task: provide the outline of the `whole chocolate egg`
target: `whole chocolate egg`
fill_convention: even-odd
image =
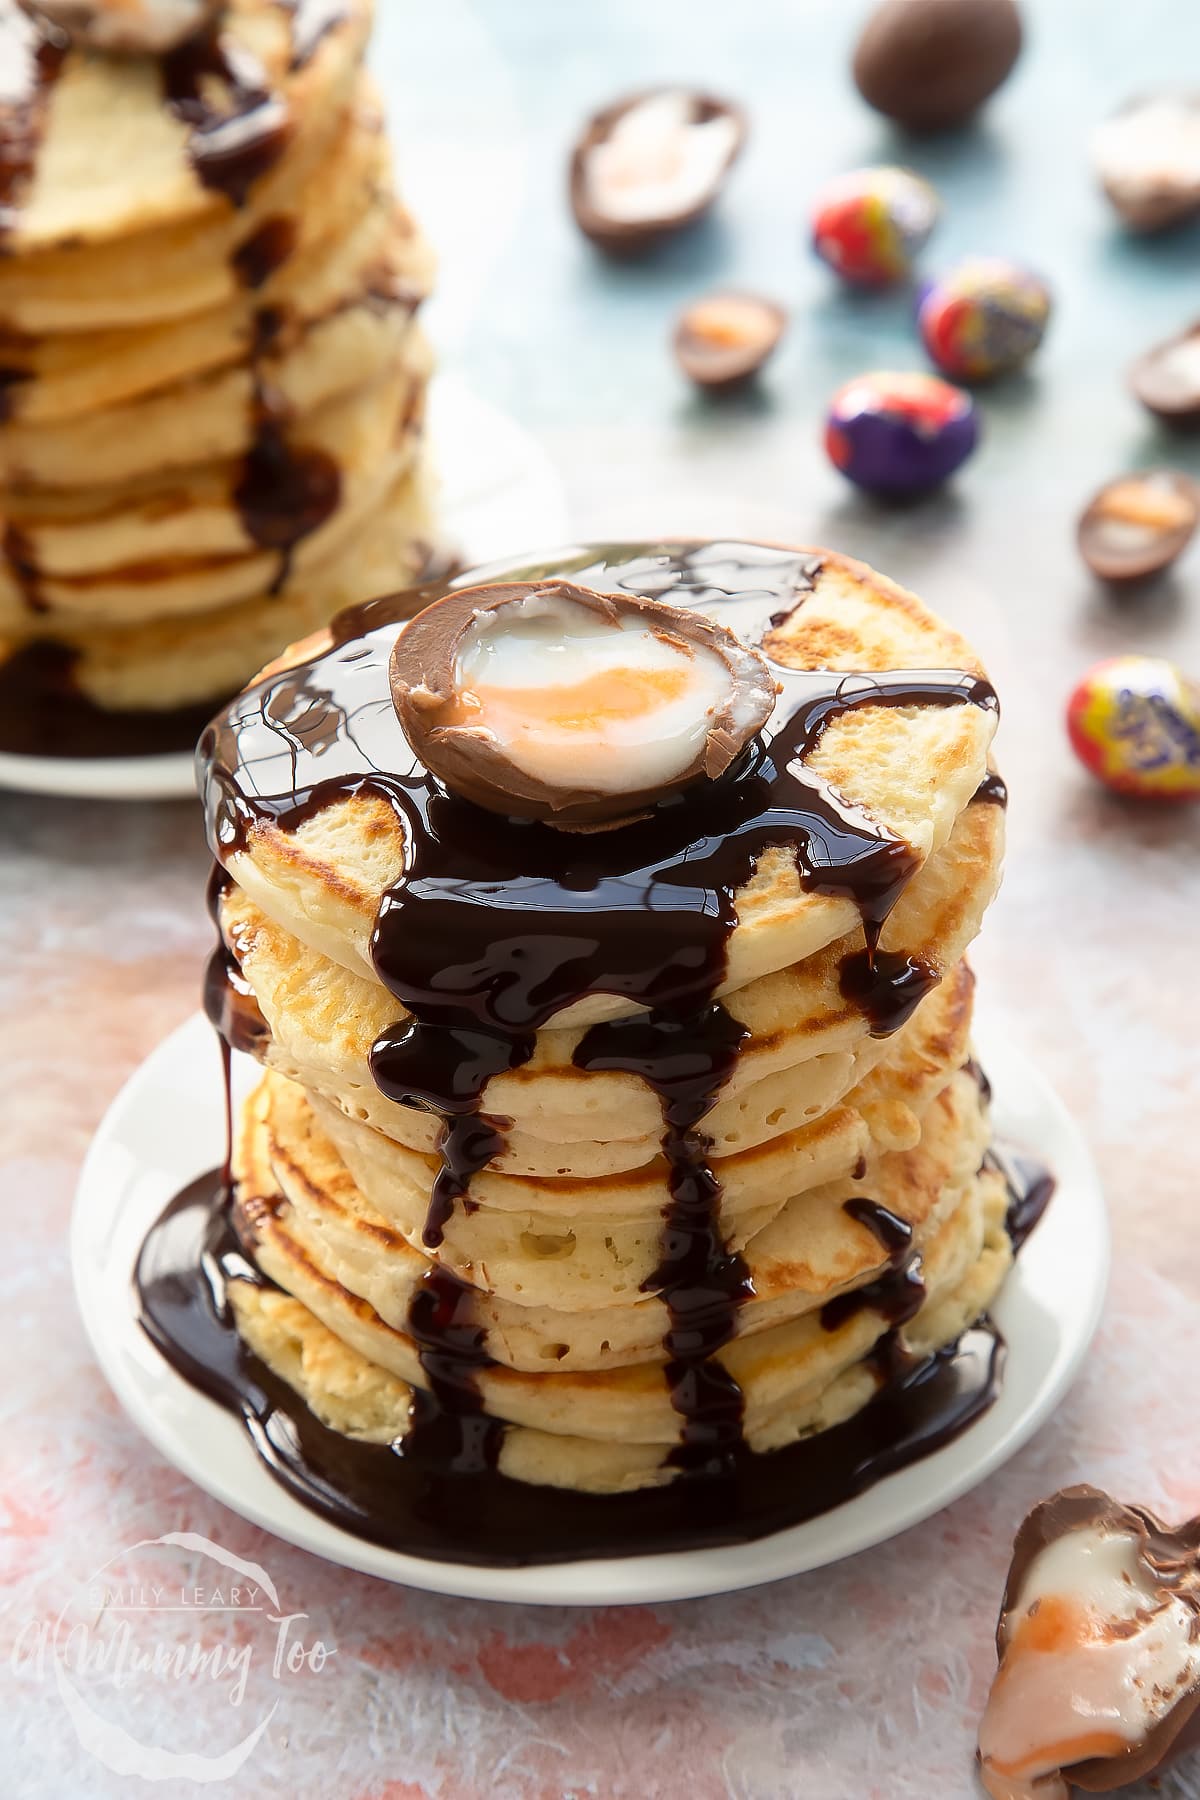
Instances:
[[[1168,660],[1139,655],[1122,655],[1095,664],[1077,685],[1067,704],[1067,728],[1072,746],[1082,763],[1110,789],[1128,796],[1179,800],[1200,798],[1200,688]]]
[[[942,484],[967,460],[979,438],[978,412],[970,395],[934,376],[911,372],[869,372],[847,381],[834,395],[827,414],[824,443],[831,461],[849,480],[870,492],[898,496],[920,493]]]
[[[819,195],[812,214],[812,243],[816,254],[844,280],[855,285],[882,286],[907,276],[933,230],[940,212],[940,202],[932,185],[910,170],[892,165],[853,170],[835,179]]]
[[[973,382],[991,379],[1019,368],[1040,346],[1052,311],[1049,288],[1034,273],[1004,258],[970,257],[924,288],[917,310],[917,327],[932,362],[951,379]]]
[[[1015,0],[882,0],[865,24],[854,54],[853,75],[862,97],[879,111],[913,132],[937,131],[960,125],[975,113],[1007,77],[1020,54],[1023,24]]]

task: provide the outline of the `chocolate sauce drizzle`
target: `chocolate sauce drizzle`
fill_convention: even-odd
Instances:
[[[407,842],[404,874],[380,901],[370,946],[376,973],[408,1015],[372,1047],[371,1073],[387,1097],[442,1116],[441,1161],[423,1234],[428,1248],[439,1245],[454,1204],[500,1147],[497,1123],[478,1112],[487,1082],[530,1058],[538,1029],[586,994],[614,994],[648,1009],[650,1017],[592,1028],[578,1047],[583,1067],[636,1067],[663,1100],[668,1187],[664,1256],[654,1280],[669,1308],[668,1381],[681,1422],[680,1462],[710,1471],[740,1438],[741,1395],[712,1353],[731,1338],[749,1283],[719,1232],[720,1188],[699,1123],[721,1092],[744,1032],[713,999],[723,979],[737,895],[766,849],[784,846],[809,890],[853,899],[864,924],[864,949],[849,959],[846,979],[880,1033],[901,1024],[936,978],[923,964],[878,948],[881,928],[918,864],[913,850],[826,786],[804,762],[832,720],[865,706],[996,705],[991,685],[969,672],[908,670],[868,674],[776,668],[784,693],[770,725],[723,782],[671,797],[649,818],[591,838],[494,816],[446,792],[411,755],[397,727],[386,673],[392,635],[386,603],[343,614],[330,652],[261,684],[231,705],[201,741],[199,761],[213,855],[227,859],[261,819],[294,828],[336,799],[373,793],[395,811]],[[712,608],[747,640],[765,643],[811,588],[816,566],[809,557],[756,545],[586,549],[512,578],[554,574]]]
[[[881,1033],[902,1023],[937,977],[913,958],[879,950],[880,931],[918,863],[912,850],[826,786],[805,763],[831,721],[863,706],[996,705],[990,685],[970,672],[904,670],[870,674],[776,669],[784,694],[769,727],[722,782],[662,802],[653,817],[592,838],[496,817],[446,792],[410,755],[393,712],[386,668],[396,623],[414,610],[411,594],[342,614],[330,651],[239,696],[203,737],[198,758],[211,846],[226,861],[265,820],[293,829],[337,799],[369,794],[391,806],[406,836],[405,872],[381,900],[370,944],[373,966],[406,1015],[372,1047],[372,1075],[390,1099],[434,1110],[443,1120],[440,1166],[424,1231],[435,1248],[473,1176],[501,1150],[507,1122],[479,1110],[488,1081],[528,1060],[540,1027],[587,994],[614,994],[647,1010],[634,1017],[591,1026],[574,1052],[579,1068],[636,1071],[661,1098],[667,1194],[662,1259],[647,1287],[667,1304],[666,1377],[682,1427],[671,1461],[682,1476],[661,1497],[627,1496],[630,1511],[651,1516],[636,1548],[653,1548],[655,1507],[671,1515],[669,1538],[755,1536],[783,1520],[753,1524],[764,1465],[806,1460],[824,1471],[818,1512],[964,1427],[992,1398],[1000,1354],[994,1333],[913,1369],[893,1345],[890,1387],[858,1422],[774,1457],[749,1459],[742,1435],[742,1394],[715,1354],[735,1334],[737,1308],[753,1294],[744,1261],[726,1247],[720,1224],[721,1183],[701,1124],[722,1090],[747,1032],[717,1000],[738,894],[766,849],[785,847],[808,890],[853,899],[864,925],[864,949],[848,958],[843,980]],[[810,590],[817,564],[801,554],[750,544],[584,548],[507,578],[557,575],[710,608],[748,640],[766,642]],[[408,1325],[427,1375],[402,1452],[442,1486],[452,1464],[507,1490],[495,1469],[499,1431],[485,1421],[476,1380],[488,1357],[469,1289],[435,1271],[416,1297]],[[313,1470],[335,1458],[341,1482],[395,1485],[395,1457],[295,1423],[299,1403],[289,1397],[292,1454],[268,1456],[279,1477],[328,1511]],[[916,1262],[893,1242],[903,1223],[865,1200],[853,1203],[889,1250],[889,1269],[866,1299],[897,1327],[919,1303]],[[523,1539],[519,1555],[491,1543],[481,1560],[537,1560],[596,1551],[627,1502],[580,1502],[590,1528],[570,1549]],[[142,1298],[157,1342],[171,1340],[145,1283]],[[260,1450],[266,1440],[258,1410],[234,1383],[225,1403],[251,1406]],[[231,973],[223,961],[211,1012],[221,1019]],[[805,1494],[788,1493],[788,1522],[805,1515]],[[441,1532],[437,1554],[471,1557],[471,1547],[448,1548]],[[372,1503],[369,1536],[387,1529]],[[555,1510],[582,1497],[554,1493]],[[402,1526],[409,1547],[416,1508]],[[684,1503],[675,1489],[708,1497]]]
[[[291,68],[296,71],[310,60],[325,37],[349,18],[348,0],[275,0],[290,15],[292,32],[292,51]]]
[[[166,1360],[187,1380],[242,1420],[260,1457],[287,1492],[338,1527],[397,1551],[461,1565],[522,1566],[700,1548],[759,1539],[839,1506],[905,1466],[930,1455],[964,1431],[991,1406],[999,1390],[1005,1355],[1004,1338],[987,1318],[964,1333],[957,1345],[916,1363],[898,1347],[898,1333],[885,1333],[874,1358],[883,1385],[874,1399],[846,1423],[764,1456],[737,1444],[715,1480],[680,1477],[664,1487],[600,1496],[518,1482],[499,1473],[495,1461],[504,1429],[481,1426],[475,1392],[461,1381],[465,1365],[473,1376],[482,1365],[473,1331],[453,1294],[441,1319],[438,1294],[419,1307],[422,1359],[444,1356],[447,1332],[466,1349],[455,1369],[432,1373],[429,1396],[418,1399],[420,1427],[390,1446],[353,1440],[321,1424],[292,1388],[251,1353],[235,1330],[226,1292],[230,1280],[270,1286],[235,1236],[222,1177],[215,1171],[191,1184],[170,1204],[143,1243],[135,1274],[143,1327]]]
[[[247,535],[258,547],[279,553],[279,562],[268,591],[278,593],[290,577],[296,547],[331,517],[341,498],[341,473],[335,460],[321,449],[294,444],[290,439],[288,406],[264,370],[264,360],[277,343],[287,321],[282,308],[264,305],[255,311],[250,361],[251,387],[251,443],[234,490],[234,500]],[[238,246],[233,257],[234,271],[244,286],[257,290],[293,254],[298,237],[295,221],[282,215],[269,219]]]
[[[277,594],[289,578],[297,545],[328,520],[337,508],[341,493],[341,473],[335,460],[322,450],[292,443],[288,437],[288,410],[278,393],[254,368],[252,411],[253,440],[234,491],[234,498],[246,533],[258,547],[279,552],[279,563],[269,591]]]
[[[19,591],[26,610],[35,613],[45,612],[48,607],[41,588],[41,571],[38,564],[34,545],[30,537],[20,526],[10,520],[5,523],[0,542],[0,552]]]
[[[190,129],[186,149],[199,182],[225,196],[235,208],[244,205],[254,184],[277,163],[291,137],[292,125],[286,100],[269,88],[265,70],[250,53],[223,36],[217,23],[211,24],[161,57],[165,98],[171,109]],[[217,108],[209,96],[215,83],[227,97],[227,105]]]
[[[29,368],[15,365],[0,365],[0,422],[8,421],[13,415],[21,386],[31,379]],[[5,346],[11,350],[11,341]]]
[[[994,1142],[984,1155],[984,1166],[999,1170],[1005,1179],[1009,1202],[1006,1220],[1006,1229],[1016,1252],[1020,1250],[1040,1221],[1055,1191],[1056,1183],[1054,1176],[1039,1162],[1009,1145]]]
[[[584,1035],[572,1059],[583,1070],[617,1070],[639,1074],[661,1098],[665,1129],[661,1147],[667,1166],[670,1203],[664,1215],[663,1257],[643,1289],[660,1294],[668,1309],[666,1373],[673,1405],[683,1421],[681,1440],[669,1459],[673,1465],[693,1473],[724,1473],[742,1435],[743,1396],[735,1380],[714,1356],[734,1334],[736,1309],[755,1292],[742,1256],[727,1249],[720,1223],[721,1184],[710,1163],[711,1140],[697,1129],[731,1074],[748,1031],[715,1001],[700,1015],[678,1017],[657,1013],[595,1025]]]
[[[0,8],[0,242],[17,227],[26,192],[32,185],[50,94],[61,73],[69,47],[69,38],[42,18],[34,16],[13,0],[7,0]]]
[[[895,1332],[917,1315],[926,1297],[920,1254],[913,1247],[912,1225],[873,1199],[856,1197],[842,1203],[844,1212],[874,1233],[889,1258],[886,1268],[871,1281],[828,1301],[821,1309],[821,1323],[826,1330],[835,1331],[861,1311],[870,1309],[881,1315]]]
[[[296,222],[285,214],[269,218],[239,244],[233,254],[232,262],[239,280],[245,288],[254,289],[261,287],[294,253],[298,237]]]
[[[78,689],[74,674],[77,657],[70,647],[47,641],[27,643],[0,660],[0,752],[27,756],[85,759],[191,753],[212,712],[212,700],[164,711],[110,710],[96,706]]]
[[[972,797],[972,804],[993,804],[1006,809],[1008,801],[1008,790],[1003,778],[995,771],[988,771]]]
[[[402,1455],[454,1473],[478,1476],[497,1468],[504,1430],[501,1422],[485,1414],[476,1379],[477,1373],[492,1363],[485,1345],[485,1329],[475,1321],[473,1292],[449,1270],[431,1263],[409,1305],[406,1328],[418,1347],[419,1359],[429,1387],[413,1388],[409,1425],[402,1442]]]

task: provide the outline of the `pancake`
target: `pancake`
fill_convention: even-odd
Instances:
[[[15,488],[86,489],[142,480],[168,469],[244,456],[252,449],[256,433],[256,395],[265,384],[285,419],[298,421],[339,397],[388,380],[396,366],[405,367],[404,341],[420,341],[411,317],[422,291],[403,285],[399,270],[375,268],[370,289],[361,288],[306,324],[284,314],[288,324],[261,354],[254,343],[243,343],[240,362],[91,413],[44,425],[12,424],[0,428],[0,478]]]
[[[671,1172],[660,1155],[624,1174],[577,1180],[497,1174],[487,1170],[472,1175],[460,1200],[441,1227],[440,1261],[469,1283],[530,1302],[560,1291],[596,1306],[624,1303],[641,1293],[663,1261],[663,1223],[671,1204]],[[839,1104],[804,1126],[730,1155],[705,1158],[719,1186],[718,1222],[724,1243],[739,1250],[795,1196],[852,1171],[880,1147],[871,1132],[870,1115],[902,1112],[910,1128],[902,1140],[909,1148],[920,1142],[921,1118],[951,1069],[929,1068],[922,1093],[912,1093],[918,1056],[909,1059],[900,1048],[897,1069],[885,1062]],[[438,1158],[407,1151],[313,1094],[311,1108],[369,1202],[417,1248],[425,1243]]]
[[[125,626],[60,629],[53,634],[72,653],[74,686],[99,706],[110,709],[153,710],[218,699],[244,684],[283,639],[311,629],[344,607],[363,601],[383,586],[412,583],[426,563],[436,530],[432,506],[433,483],[421,460],[401,476],[349,542],[340,546],[329,560],[298,572],[276,595],[266,591],[266,581],[277,558],[259,557],[257,579],[245,582],[249,597],[223,607],[159,617]]]
[[[103,55],[75,43],[44,78],[34,126],[37,136],[31,167],[8,222],[7,248],[15,259],[56,250],[83,267],[86,252],[98,244],[167,225],[186,232],[209,218],[224,218],[246,200],[246,175],[259,172],[253,202],[265,210],[277,205],[294,181],[293,161],[307,137],[318,137],[344,107],[359,66],[373,15],[369,0],[348,0],[331,14],[330,27],[298,59],[294,9],[270,0],[227,0],[217,27],[164,57]],[[213,141],[223,118],[239,118],[240,155]],[[204,97],[192,98],[193,83]]]
[[[332,802],[291,827],[257,816],[225,863],[233,877],[264,911],[313,948],[355,972],[372,974],[369,941],[381,897],[399,879],[404,857],[403,831],[392,805],[368,789]],[[985,774],[996,715],[982,706],[869,707],[835,719],[804,763],[830,790],[910,848],[915,873],[905,898],[921,891],[921,876],[932,855],[945,846]],[[907,593],[863,565],[823,551],[811,588],[766,641],[771,654],[785,667],[860,670],[947,668],[979,671],[970,648]],[[736,924],[726,950],[726,976],[717,992],[728,992],[809,957],[862,925],[854,901],[802,885],[794,857],[783,848],[767,850],[735,898]],[[961,871],[984,908],[991,895],[1003,832],[995,817],[971,828],[981,834],[971,866]],[[564,1009],[558,1025],[581,1024],[621,1016],[630,1007],[612,995],[593,994]],[[384,625],[371,639],[383,664],[395,630]],[[552,565],[572,574],[597,558],[585,552]],[[289,780],[289,751],[280,738],[278,781]],[[275,771],[256,762],[255,779],[270,786]],[[402,760],[406,750],[397,724],[392,755]],[[958,960],[966,942],[956,944],[946,961]],[[905,946],[914,950],[924,931]]]
[[[368,1065],[372,1043],[397,1021],[397,1003],[384,989],[321,958],[268,919],[239,889],[224,894],[219,908],[224,937],[270,1028],[253,1047],[267,1065],[311,1088],[354,1118],[424,1155],[435,1151],[440,1124],[432,1115],[388,1100],[376,1087]],[[704,1126],[719,1154],[730,1154],[806,1124],[835,1104],[867,1076],[884,1053],[886,1040],[869,1038],[862,1013],[849,1011],[834,984],[840,961],[854,946],[846,939],[828,955],[731,995],[728,1010],[750,1028],[728,1082]],[[490,1166],[504,1172],[579,1177],[636,1168],[658,1155],[663,1126],[661,1103],[637,1076],[619,1071],[582,1071],[572,1062],[582,1032],[545,1030],[529,1062],[490,1081],[481,1102],[485,1110],[513,1119],[502,1154]],[[973,981],[965,964],[954,964],[900,1035],[913,1068],[952,1067],[964,1056]],[[908,1132],[903,1117],[890,1117],[876,1100],[877,1134],[889,1141]],[[764,990],[786,984],[780,998]],[[818,1023],[823,1010],[835,1016]]]
[[[788,1524],[791,1469],[820,1492],[794,1494],[795,1518],[809,1515],[967,1424],[994,1396],[1000,1371],[990,1326],[930,1368],[927,1360],[978,1322],[1011,1265],[1008,1182],[989,1150],[988,1089],[968,1050],[974,981],[963,958],[996,888],[1003,848],[1002,790],[987,778],[996,700],[969,647],[900,588],[836,552],[717,543],[570,548],[534,564],[502,565],[371,603],[296,641],[214,720],[198,751],[220,941],[206,977],[206,1007],[230,1046],[253,1053],[267,1071],[241,1113],[228,1218],[189,1195],[155,1233],[145,1266],[169,1271],[170,1305],[145,1302],[158,1339],[173,1345],[179,1286],[209,1305],[200,1267],[224,1283],[242,1341],[285,1385],[245,1362],[224,1397],[262,1421],[280,1476],[332,1518],[399,1547],[464,1556],[475,1506],[524,1507],[495,1486],[494,1473],[592,1495],[687,1483],[672,1529],[681,1543],[732,1539],[751,1518],[759,1469]],[[509,816],[506,740],[488,740],[496,780],[458,789],[412,759],[393,701],[388,662],[404,619],[449,590],[560,576],[628,596],[618,629],[658,631],[657,596],[698,608],[742,638],[733,671],[760,645],[779,699],[692,785],[656,787],[630,753],[638,817],[586,813]],[[545,688],[598,767],[626,672],[613,643],[570,660],[575,626],[561,592],[519,612],[488,653],[511,658],[544,768],[556,733],[537,734]],[[401,643],[413,705],[439,703],[436,621],[429,613]],[[768,1455],[844,1425],[880,1394],[829,1482],[824,1453],[771,1465]],[[288,1386],[336,1433],[401,1453],[363,1463],[288,1419]],[[563,1533],[563,1553],[601,1554],[639,1514],[616,1511],[612,1533],[595,1514],[595,1543]],[[706,632],[674,616],[657,643],[689,646]],[[736,736],[738,690],[707,734]],[[432,1495],[443,1527],[408,1529]],[[467,592],[456,615],[474,630],[482,603]],[[518,1531],[520,1559],[541,1560],[540,1545]]]
[[[431,253],[411,218],[385,187],[373,192],[367,210],[342,233],[299,251],[286,230],[273,252],[282,260],[255,271],[252,286],[240,282],[227,300],[180,317],[132,327],[0,337],[10,425],[0,424],[0,444],[14,463],[30,455],[22,428],[57,424],[128,405],[158,391],[244,362],[261,337],[259,314],[266,308],[280,321],[270,350],[288,351],[310,328],[351,302],[372,296],[395,304],[427,294],[431,281]]]
[[[414,457],[417,438],[413,420],[432,365],[429,348],[420,331],[413,331],[387,366],[385,376],[312,412],[294,427],[285,422],[282,433],[300,467],[317,458],[330,490],[321,500],[321,522],[300,538],[286,563],[283,552],[255,541],[273,531],[282,502],[275,490],[263,497],[264,514],[240,498],[246,474],[242,458],[199,464],[121,486],[69,493],[8,494],[6,505],[9,526],[18,530],[39,575],[37,617],[31,621],[27,596],[10,575],[0,582],[0,630],[36,629],[43,636],[57,623],[85,617],[119,623],[134,610],[139,618],[153,617],[151,593],[167,612],[169,596],[181,612],[240,598],[249,567],[257,573],[247,592],[269,587],[283,569],[317,564],[347,538]],[[202,571],[192,581],[126,584],[124,572],[158,568]]]
[[[296,1242],[278,1228],[259,1241],[256,1258],[283,1296],[233,1283],[231,1294],[242,1336],[333,1428],[385,1442],[403,1438],[408,1428],[411,1390],[424,1381],[416,1347],[404,1333],[387,1326],[370,1305],[322,1275]],[[494,1367],[483,1370],[478,1383],[489,1415],[538,1436],[522,1455],[505,1431],[500,1470],[518,1479],[613,1493],[676,1475],[666,1462],[680,1429],[661,1370],[648,1363],[621,1369],[547,1374]],[[847,1419],[878,1391],[881,1376],[869,1355],[887,1323],[865,1307],[836,1329],[828,1330],[811,1314],[735,1341],[719,1354],[745,1396],[745,1438],[755,1452],[774,1449]],[[913,1354],[924,1355],[955,1339],[991,1302],[1012,1260],[1004,1224],[1006,1196],[1002,1177],[985,1169],[927,1243],[923,1257],[928,1297],[904,1334]]]
[[[736,1313],[737,1334],[748,1335],[809,1312],[883,1274],[889,1263],[877,1236],[845,1210],[846,1203],[870,1196],[913,1227],[916,1248],[941,1217],[956,1207],[977,1173],[987,1139],[987,1120],[977,1087],[969,1076],[952,1079],[933,1102],[919,1148],[874,1156],[863,1175],[824,1184],[794,1198],[741,1246],[754,1294]],[[323,1273],[372,1306],[385,1323],[404,1331],[410,1306],[431,1262],[363,1194],[299,1088],[269,1077],[247,1104],[243,1115],[238,1158],[240,1216],[255,1237],[279,1227]],[[537,1268],[542,1281],[522,1283],[519,1301],[491,1289],[488,1266],[469,1270],[477,1295],[474,1305],[488,1354],[497,1362],[527,1371],[614,1368],[628,1363],[663,1360],[668,1317],[662,1301],[638,1286],[622,1304],[553,1283],[557,1264]],[[532,1292],[549,1294],[557,1304],[534,1302]],[[531,1250],[525,1260],[540,1263]]]
[[[278,220],[286,221],[292,256],[321,253],[369,212],[388,182],[387,151],[370,88],[358,88],[326,134],[309,145],[294,171],[294,192],[253,197],[243,208],[189,224],[172,225],[99,244],[87,242],[29,257],[0,260],[0,330],[30,337],[50,332],[68,334],[153,325],[234,301],[247,287],[242,270]]]
[[[430,286],[430,252],[392,190],[391,154],[376,93],[362,66],[372,14],[370,0],[231,0],[183,41],[144,52],[126,40],[97,50],[85,18],[64,38],[35,13],[12,8],[10,128],[0,152],[4,192],[0,216],[0,658],[30,672],[36,696],[10,734],[15,748],[38,747],[41,718],[61,689],[121,718],[105,723],[78,708],[79,741],[127,753],[146,712],[148,743],[173,730],[172,712],[224,700],[285,643],[373,592],[405,586],[428,561],[430,484],[420,462],[430,350],[413,316]],[[124,33],[140,29],[133,14],[118,21]]]

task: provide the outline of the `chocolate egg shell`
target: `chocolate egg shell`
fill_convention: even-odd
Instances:
[[[1041,344],[1050,316],[1052,299],[1044,282],[1023,267],[1003,259],[972,256],[926,287],[916,311],[918,330],[932,362],[951,379],[973,382],[997,378],[1022,366]]]
[[[1093,159],[1102,187],[1111,203],[1129,229],[1147,234],[1176,226],[1200,211],[1200,92],[1154,94],[1131,101],[1101,126],[1093,138]]]
[[[689,305],[679,317],[672,342],[679,365],[692,381],[705,389],[718,390],[740,384],[758,372],[776,349],[786,327],[786,314],[779,305],[758,295],[724,292],[707,296]]]
[[[409,620],[395,642],[390,661],[390,681],[396,714],[415,754],[452,792],[492,812],[578,830],[613,827],[643,816],[659,801],[702,780],[722,775],[771,716],[779,689],[765,659],[701,613],[628,594],[601,594],[568,581],[493,583],[452,592]],[[579,785],[552,785],[515,763],[492,732],[457,717],[462,691],[457,673],[459,657],[481,619],[532,598],[586,609],[615,630],[631,619],[682,650],[712,652],[725,667],[728,688],[722,708],[712,716],[692,760],[669,780],[614,791]]]
[[[634,92],[610,104],[589,119],[572,152],[569,174],[569,196],[573,215],[581,231],[608,254],[624,257],[637,255],[698,220],[714,202],[734,161],[740,153],[746,138],[746,116],[736,104],[707,92],[662,87]],[[622,122],[647,103],[678,94],[686,104],[687,127],[704,126],[717,120],[725,123],[727,147],[699,193],[680,187],[679,204],[657,206],[651,215],[637,218],[615,217],[596,198],[590,176],[590,162],[596,147],[606,145]],[[662,184],[669,190],[669,178]]]
[[[844,280],[856,285],[882,286],[907,276],[933,230],[941,210],[934,187],[911,170],[891,165],[855,170],[836,178],[819,194],[812,216],[812,242],[815,253]]]
[[[1089,1529],[1126,1536],[1138,1543],[1140,1559],[1168,1591],[1196,1593],[1200,1588],[1200,1516],[1172,1529],[1145,1507],[1123,1505],[1095,1486],[1081,1484],[1061,1490],[1035,1505],[1017,1533],[997,1627],[997,1654],[1003,1664],[1010,1631],[1010,1620],[1019,1607],[1024,1586],[1037,1557],[1070,1533]],[[1088,1794],[1118,1792],[1160,1774],[1180,1755],[1200,1748],[1200,1686],[1193,1683],[1180,1690],[1145,1738],[1109,1755],[1068,1764],[1061,1771],[1069,1788]],[[1054,1655],[1050,1653],[1046,1678],[1051,1679]],[[1141,1685],[1142,1675],[1135,1674],[1134,1685]]]
[[[1185,429],[1200,425],[1200,325],[1199,321],[1183,332],[1153,346],[1134,362],[1129,371],[1129,384],[1136,397],[1149,411],[1169,424]]]
[[[1014,0],[883,0],[869,19],[859,39],[853,61],[853,76],[863,98],[880,112],[914,132],[930,132],[957,126],[974,114],[1009,75],[1022,46],[1022,22]]]
[[[1200,689],[1167,660],[1129,654],[1101,661],[1088,671],[1069,698],[1066,723],[1072,747],[1083,764],[1114,792],[1135,797],[1182,800],[1200,798]]]
[[[851,481],[869,491],[896,496],[916,494],[939,486],[965,462],[978,442],[978,412],[970,395],[931,375],[901,372],[870,372],[845,383],[833,397],[826,420],[825,447],[832,462]]]
[[[1077,536],[1081,556],[1096,575],[1110,582],[1135,581],[1159,573],[1176,560],[1191,539],[1200,515],[1200,494],[1191,478],[1179,471],[1164,468],[1134,473],[1107,483],[1092,498],[1079,521]]]

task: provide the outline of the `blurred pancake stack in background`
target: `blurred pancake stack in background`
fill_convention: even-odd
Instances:
[[[190,745],[203,718],[275,652],[349,603],[406,584],[429,556],[429,516],[421,437],[430,354],[414,317],[430,283],[430,252],[392,189],[388,138],[362,61],[371,23],[371,0],[138,0],[120,7],[94,0],[57,0],[34,11],[0,1],[0,507],[4,525],[0,572],[0,682],[52,726],[69,698],[110,732],[105,749]]]

